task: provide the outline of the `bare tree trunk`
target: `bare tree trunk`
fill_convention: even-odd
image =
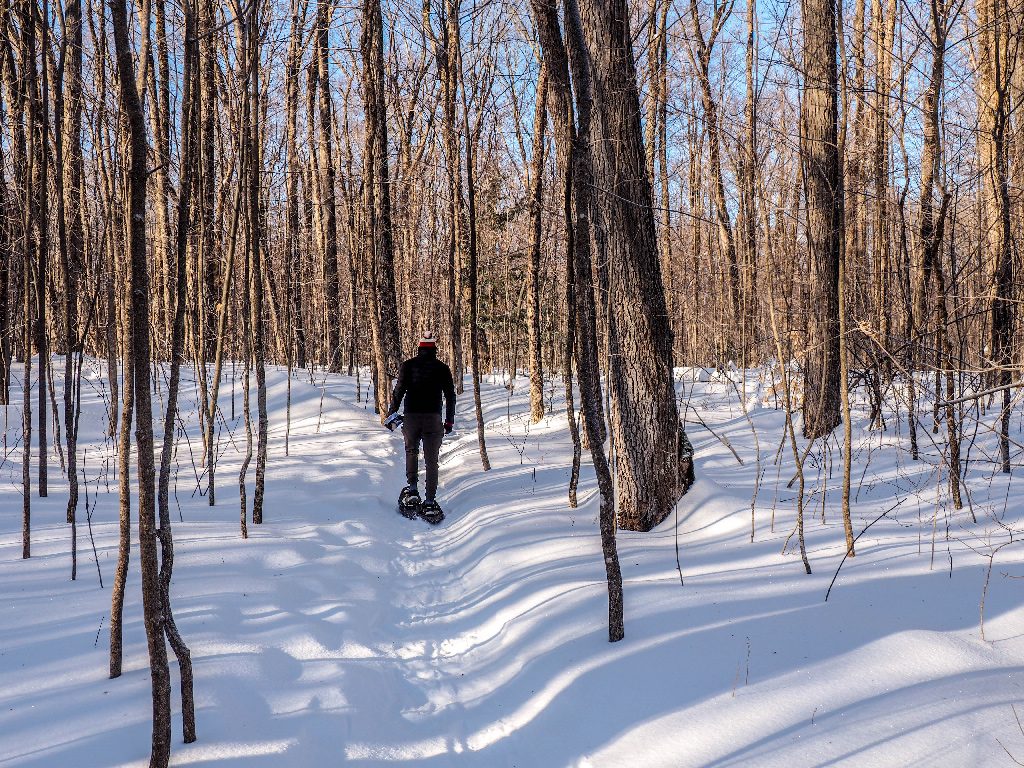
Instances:
[[[199,196],[201,249],[197,252],[192,290],[195,303],[194,342],[197,363],[205,363],[213,355],[215,342],[214,334],[216,287],[216,264],[220,255],[220,244],[215,227],[217,175],[216,169],[217,113],[217,61],[218,21],[214,0],[199,0],[200,72],[201,122]],[[199,376],[202,399],[206,398],[207,379],[205,365],[200,365]],[[206,450],[213,450],[212,446],[206,446]]]
[[[527,280],[527,317],[530,370],[530,389],[531,421],[536,424],[544,417],[541,322],[540,291],[540,274],[543,228],[543,180],[545,147],[546,105],[548,86],[548,70],[542,62],[536,92],[536,104],[533,128],[533,153],[530,172],[531,196],[531,244]],[[567,372],[567,376],[571,382],[571,372]]]
[[[119,503],[118,526],[118,563],[114,575],[114,588],[111,598],[111,678],[121,677],[122,639],[122,618],[124,614],[125,586],[128,581],[128,565],[131,555],[131,424],[135,405],[134,390],[131,383],[134,375],[134,361],[127,349],[122,361],[123,385],[121,389],[121,418],[118,427],[118,499]],[[133,323],[131,314],[124,319],[127,324]],[[130,276],[126,288],[131,289]],[[111,408],[116,408],[112,401]]]
[[[366,211],[369,246],[372,253],[371,326],[377,373],[375,380],[376,408],[382,420],[386,416],[391,393],[391,382],[397,375],[401,360],[401,347],[395,291],[395,278],[390,194],[383,44],[383,23],[380,0],[363,0],[361,47],[363,67],[363,92],[366,132],[364,163]]]
[[[466,145],[466,185],[468,209],[468,233],[467,294],[464,299],[469,309],[470,345],[473,382],[474,408],[477,426],[478,447],[483,471],[490,471],[490,464],[486,448],[485,429],[481,396],[481,378],[478,279],[478,235],[475,174],[476,170],[475,149],[479,140],[479,122],[475,129],[471,128],[469,118],[469,102],[463,82],[463,123]],[[456,59],[459,79],[462,80],[462,56],[459,48]]]
[[[888,197],[889,193],[890,107],[894,34],[897,0],[887,0],[884,15],[881,0],[872,0],[872,24],[875,46],[875,89],[872,151],[871,155],[872,181],[875,202],[873,232],[875,306],[881,343],[888,350],[891,345],[891,308],[886,298],[893,287],[891,277],[891,240]],[[879,374],[887,379],[891,374],[891,365],[887,354],[879,365]]]
[[[311,68],[311,77],[316,74],[316,82],[319,88],[320,130],[319,138],[320,166],[324,176],[321,187],[321,202],[324,219],[324,292],[327,316],[327,367],[331,372],[341,371],[340,337],[340,313],[338,279],[338,247],[336,201],[336,173],[332,141],[333,105],[330,88],[330,70],[328,60],[328,37],[333,9],[331,0],[317,0],[316,50],[314,63]]]
[[[32,233],[32,197],[30,180],[32,175],[33,154],[31,150],[33,142],[30,131],[25,175],[24,194],[22,269],[23,273],[23,285],[22,290],[24,305],[22,342],[24,363],[22,397],[22,492],[23,498],[22,521],[22,558],[29,558],[31,554],[31,448],[32,416],[31,399],[33,306],[31,276],[35,245]]]
[[[576,96],[576,126],[571,135],[572,191],[575,218],[573,236],[574,273],[576,278],[575,294],[578,329],[575,342],[575,350],[583,409],[596,408],[601,446],[608,437],[604,403],[601,395],[597,321],[597,302],[595,296],[593,256],[595,250],[601,258],[600,241],[604,238],[599,232],[602,225],[595,197],[596,187],[592,130],[593,106],[591,66],[577,1],[572,0],[566,4],[566,39],[565,48]],[[586,395],[581,392],[586,382],[596,386],[596,390]],[[572,90],[568,90],[566,98],[571,99]],[[591,377],[586,371],[594,371]]]
[[[721,157],[721,145],[717,98],[713,91],[710,76],[710,65],[715,43],[730,15],[734,4],[734,0],[713,0],[713,11],[707,39],[704,37],[697,0],[690,0],[690,14],[695,43],[690,51],[691,58],[697,70],[708,138],[708,161],[718,234],[720,254],[724,257],[728,276],[728,299],[732,316],[732,337],[728,354],[739,355],[742,341],[740,332],[746,323],[743,313],[746,302],[743,292],[741,276],[733,226],[727,203]]]
[[[463,345],[463,328],[465,264],[468,248],[468,235],[462,181],[462,166],[459,131],[457,120],[457,99],[461,73],[460,0],[445,0],[442,4],[439,35],[435,35],[430,18],[430,3],[424,3],[423,22],[424,31],[433,44],[441,88],[442,140],[450,198],[448,256],[450,321],[453,370],[457,392],[462,393],[465,368]]]
[[[1009,443],[1014,319],[1013,289],[1015,276],[1012,250],[1009,155],[1008,145],[1011,122],[1010,82],[1019,58],[1022,31],[1016,28],[1015,17],[1005,0],[977,0],[979,36],[979,118],[984,221],[986,254],[991,268],[990,335],[990,358],[995,370],[995,385],[1003,388],[999,448],[1001,471],[1010,473]]]
[[[22,390],[22,557],[31,557],[31,444],[32,422],[31,389],[33,314],[34,309],[32,279],[32,269],[35,258],[34,217],[34,199],[33,185],[35,177],[33,166],[36,161],[35,107],[31,88],[35,78],[35,26],[32,14],[32,4],[26,0],[19,5],[21,32],[19,48],[23,74],[17,96],[19,110],[29,130],[19,129],[17,144],[21,170],[22,202],[21,233],[22,247],[21,263],[22,273],[21,278],[23,307],[21,352],[24,364]]]
[[[841,501],[841,516],[843,521],[847,556],[855,557],[854,540],[850,505],[852,476],[852,422],[850,393],[848,320],[849,314],[849,252],[846,234],[849,210],[844,208],[844,227],[840,232],[838,286],[837,304],[838,308],[841,414],[843,422]],[[837,149],[842,169],[841,174],[845,179],[849,120],[849,90],[845,67],[840,72],[839,86],[843,119],[838,126]],[[845,60],[845,38],[843,14],[840,8],[837,18],[837,43],[840,62]]]
[[[949,0],[930,0],[930,23],[932,55],[927,88],[924,94],[922,110],[923,138],[921,154],[921,173],[919,239],[919,255],[914,276],[914,313],[919,323],[925,323],[927,292],[941,244],[936,241],[936,225],[934,207],[934,198],[940,151],[939,122],[939,103],[944,77],[944,58],[948,28],[945,13]]]
[[[171,324],[170,367],[157,493],[160,551],[159,587],[164,616],[164,631],[178,661],[181,683],[181,700],[184,742],[191,743],[197,739],[196,732],[192,666],[190,652],[176,626],[171,605],[170,592],[174,561],[173,536],[169,508],[169,485],[180,379],[180,370],[184,355],[184,345],[187,283],[186,276],[187,253],[191,223],[192,188],[194,169],[198,156],[196,142],[198,134],[197,108],[198,67],[199,61],[196,15],[190,0],[184,0],[184,50],[181,107],[181,175],[178,192],[176,245],[173,258],[173,292],[174,310]],[[158,8],[164,0],[157,0]]]
[[[259,18],[259,2],[254,2],[251,7],[251,15],[247,30],[250,49],[248,58],[249,74],[248,98],[249,186],[249,228],[250,284],[245,287],[251,294],[253,357],[256,371],[258,423],[257,457],[253,511],[253,524],[258,525],[263,523],[263,506],[268,445],[267,391],[265,369],[265,339],[263,291],[263,256],[261,248],[263,233],[260,199],[260,178],[262,166],[260,135],[260,43],[262,35]],[[341,370],[340,349],[334,348],[331,353],[334,364],[332,370]],[[336,319],[340,316],[340,306],[335,306],[333,312]],[[337,260],[335,259],[334,270],[337,278]]]
[[[69,494],[66,520],[74,526],[79,494],[77,470],[77,416],[75,406],[77,383],[73,384],[74,354],[82,355],[85,336],[78,330],[78,281],[84,270],[84,232],[82,218],[81,192],[84,173],[84,163],[81,137],[83,104],[82,89],[83,52],[82,13],[81,0],[71,0],[65,11],[70,71],[61,66],[65,78],[70,78],[68,111],[65,134],[68,148],[66,184],[62,182],[63,189],[66,194],[67,248],[64,252],[64,271],[65,347],[64,412],[67,445]]]
[[[14,230],[15,212],[8,198],[6,181],[3,174],[2,164],[0,166],[0,405],[6,406],[10,404],[10,380],[12,357],[13,316],[17,303],[10,290],[9,283],[12,277],[11,265],[14,263],[15,255],[14,241],[16,236]],[[2,67],[2,57],[0,57],[0,67]]]
[[[636,77],[626,3],[622,0],[588,0],[583,6],[583,27],[592,63],[594,119],[590,144],[594,150],[597,206],[608,255],[608,295],[637,297],[629,308],[619,301],[608,301],[609,373],[613,446],[617,456],[618,511],[620,526],[632,530],[650,530],[668,515],[681,494],[677,474],[678,448],[678,414],[672,381],[671,332],[668,322],[653,216],[653,191],[646,170]],[[575,21],[570,0],[566,13],[570,31]]]
[[[20,303],[17,286],[13,281],[17,279],[16,262],[17,242],[19,238],[18,223],[21,218],[18,214],[15,190],[23,181],[26,170],[24,125],[21,117],[23,98],[19,87],[12,41],[6,34],[0,42],[0,82],[8,94],[7,110],[11,117],[10,152],[14,157],[14,185],[9,189],[4,172],[4,163],[0,163],[0,405],[10,405],[10,384],[16,332],[15,314]],[[7,27],[13,10],[8,4],[0,10],[0,21]],[[0,95],[0,111],[4,107]]]
[[[34,58],[30,67],[30,103],[36,102],[33,109],[34,119],[32,129],[36,134],[35,148],[37,155],[34,165],[33,187],[36,235],[36,253],[38,260],[35,270],[36,287],[35,338],[39,362],[37,394],[38,474],[38,495],[42,498],[48,495],[48,474],[47,401],[49,386],[49,352],[46,315],[49,250],[49,121],[49,95],[48,72],[45,59],[40,69],[41,85],[37,87]],[[41,36],[40,47],[44,55],[49,49],[49,21],[48,0],[42,0]]]
[[[840,234],[843,218],[843,197],[838,148],[838,93],[835,0],[802,0],[804,26],[803,55],[805,78],[801,116],[801,157],[807,209],[807,236],[810,279],[816,295],[815,308],[808,315],[808,342],[804,378],[804,436],[810,439],[827,435],[840,423],[839,317],[838,296]]]
[[[745,134],[738,152],[739,199],[739,211],[737,225],[743,249],[742,291],[743,303],[742,311],[744,346],[744,360],[743,369],[747,367],[746,349],[749,344],[748,337],[756,332],[757,306],[756,302],[758,269],[758,224],[756,202],[758,179],[758,88],[754,78],[757,55],[755,44],[755,31],[757,27],[757,0],[748,0],[746,27],[747,36],[745,69],[746,81],[746,97],[744,105]]]
[[[144,621],[149,653],[153,710],[153,725],[150,768],[164,768],[168,765],[170,750],[170,679],[165,643],[164,617],[159,583],[155,505],[155,483],[150,372],[149,282],[146,254],[146,215],[147,149],[145,119],[136,84],[136,71],[128,33],[126,2],[116,0],[110,4],[112,18],[123,115],[129,127],[130,149],[130,164],[128,172],[129,240],[131,263],[131,332],[128,358],[133,361],[132,385],[136,417],[136,435],[139,507],[139,544]]]
[[[242,265],[242,284],[240,314],[241,345],[243,364],[242,387],[242,408],[245,428],[246,446],[238,476],[240,533],[243,539],[248,539],[246,478],[252,457],[253,437],[250,398],[251,380],[250,376],[252,355],[251,270],[250,260],[247,256]]]
[[[573,56],[573,76],[570,80],[570,54],[563,40],[556,7],[551,0],[531,0],[544,58],[551,82],[552,119],[555,130],[556,151],[565,182],[565,200],[567,251],[571,256],[567,272],[567,323],[578,341],[587,331],[586,321],[573,323],[574,300],[582,293],[593,296],[589,247],[590,169],[590,149],[583,116],[589,109],[590,94],[589,67],[583,46],[578,9],[571,0],[566,9]],[[592,359],[576,345],[577,363],[586,434],[598,481],[600,500],[599,519],[608,593],[608,629],[610,642],[618,641],[624,636],[623,613],[623,589],[615,535],[615,498],[611,472],[604,450],[599,370],[596,365],[596,356]],[[578,129],[574,117],[573,84],[576,88],[576,102],[585,104],[581,109],[581,125]],[[567,405],[571,405],[571,366],[566,371]]]
[[[850,108],[850,120],[853,132],[853,140],[846,142],[848,161],[846,165],[847,194],[844,199],[844,209],[848,223],[847,252],[851,277],[867,267],[865,234],[866,188],[863,153],[867,142],[866,131],[869,123],[866,113],[866,68],[865,24],[866,0],[854,0],[854,16],[851,42],[853,66],[853,79],[851,88],[852,104]]]
[[[943,373],[945,388],[945,418],[947,429],[948,457],[948,472],[950,492],[955,510],[962,509],[960,481],[961,466],[960,459],[960,421],[957,417],[956,405],[951,402],[955,399],[953,347],[947,307],[948,295],[943,266],[938,258],[931,267],[936,283],[936,305],[938,309],[937,326],[937,341],[939,356],[939,368]],[[937,220],[935,236],[940,243],[943,238],[945,216],[949,200],[948,196],[944,195]]]
[[[566,404],[566,413],[573,449],[573,454],[568,491],[570,508],[577,508],[577,494],[582,450],[573,393],[573,363],[575,352],[576,325],[575,274],[573,257],[571,174],[571,165],[567,163],[563,173],[565,187],[564,198],[564,212],[566,227],[565,319],[565,338],[563,348],[563,375]]]
[[[306,344],[302,303],[299,192],[298,184],[301,172],[298,154],[298,93],[301,32],[299,13],[299,0],[291,0],[291,24],[287,57],[285,90],[287,121],[287,212],[286,249],[288,269],[286,280],[290,322],[293,336],[292,348],[296,367],[306,368]]]

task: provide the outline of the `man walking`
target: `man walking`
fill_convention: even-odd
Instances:
[[[402,364],[389,409],[389,419],[395,415],[404,400],[405,404],[402,425],[405,444],[407,486],[403,489],[399,499],[399,509],[407,517],[414,517],[417,513],[435,525],[445,517],[435,498],[438,481],[438,456],[444,434],[449,434],[453,428],[456,397],[451,369],[437,358],[436,338],[428,330],[420,339],[417,356]],[[426,474],[425,495],[421,503],[418,488],[418,469],[419,447],[422,441]],[[442,395],[445,401],[445,414],[443,423],[441,415]]]

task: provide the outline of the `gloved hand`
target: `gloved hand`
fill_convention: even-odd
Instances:
[[[444,424],[444,431],[446,435],[451,434],[453,427],[453,422],[447,420]]]

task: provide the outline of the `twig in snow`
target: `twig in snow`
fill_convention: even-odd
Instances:
[[[743,460],[725,437],[719,435],[704,422],[695,408],[687,402],[687,407],[694,413],[699,423],[724,445],[728,448],[741,466],[744,465]]]
[[[993,549],[988,557],[989,561],[979,607],[980,623],[980,636],[983,641],[986,641],[984,629],[984,625],[985,605],[990,578],[994,563],[995,555],[1003,548],[1011,544],[1016,543],[1012,538],[1008,541],[1003,543]]]
[[[854,544],[869,528],[903,503],[904,499],[900,499],[897,503],[877,517],[863,529],[854,539]],[[844,563],[849,555],[849,550],[847,550],[836,571],[831,581],[825,596],[825,601],[827,601],[832,588]]]
[[[103,588],[102,574],[97,553],[91,520],[98,498],[99,492],[99,477],[97,477],[97,499],[93,499],[90,505],[88,478],[86,474],[86,462],[88,450],[87,447],[83,453],[82,470],[83,481],[85,489],[85,506],[87,525],[92,549],[97,570],[100,588]]]
[[[1000,745],[1015,764],[1020,766],[1024,766],[1024,763],[1023,763],[1016,759],[1002,743],[999,739],[996,739],[997,743]],[[1011,703],[1011,708],[1013,712],[1019,729],[1024,736],[1024,728],[1013,704]]]

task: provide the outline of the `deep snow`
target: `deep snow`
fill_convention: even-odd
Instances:
[[[443,446],[441,500],[449,516],[438,528],[397,515],[394,503],[402,483],[400,443],[357,398],[354,378],[297,372],[292,377],[289,455],[285,456],[286,372],[269,371],[271,433],[265,523],[239,538],[237,480],[242,445],[241,394],[226,371],[216,508],[199,495],[189,442],[179,440],[176,457],[174,609],[195,664],[199,742],[183,746],[176,715],[172,764],[195,766],[672,766],[982,766],[1024,761],[1024,735],[1015,718],[1024,682],[1024,614],[1022,604],[1024,501],[1019,491],[1022,450],[1014,445],[1014,477],[993,472],[995,412],[982,416],[966,473],[976,524],[949,505],[939,456],[943,434],[930,436],[930,408],[921,406],[923,460],[911,462],[903,423],[890,416],[886,433],[867,429],[865,405],[856,410],[855,531],[903,501],[859,539],[857,556],[845,562],[827,604],[823,599],[844,551],[838,507],[840,453],[834,440],[831,459],[812,451],[808,463],[807,545],[814,575],[804,575],[794,537],[795,489],[789,444],[781,448],[783,414],[750,372],[746,390],[761,460],[734,384],[721,375],[681,371],[680,391],[703,421],[734,447],[744,464],[689,414],[699,480],[669,519],[650,534],[619,533],[626,600],[626,639],[609,645],[593,474],[584,460],[579,509],[567,507],[569,441],[559,384],[551,385],[554,412],[539,425],[529,425],[525,378],[511,396],[499,377],[487,377],[484,394],[491,472],[481,472],[469,393],[460,400],[456,433]],[[63,521],[67,491],[56,455],[51,457],[49,499],[33,498],[33,558],[21,560],[20,409],[8,407],[0,479],[0,766],[135,766],[148,764],[150,695],[135,550],[125,609],[125,675],[107,680],[108,616],[116,550],[117,505],[113,445],[103,437],[105,387],[99,365],[87,365],[81,442],[103,589],[99,584],[82,505],[78,581],[70,582],[70,529]],[[995,553],[980,638],[980,601],[991,554]],[[750,541],[751,495],[760,475],[754,543]],[[194,419],[188,421],[190,446],[198,462],[200,445]],[[191,379],[183,391],[183,412],[195,405]],[[60,397],[62,364],[55,357],[54,380]],[[1014,415],[1015,442],[1020,443],[1020,405]]]

